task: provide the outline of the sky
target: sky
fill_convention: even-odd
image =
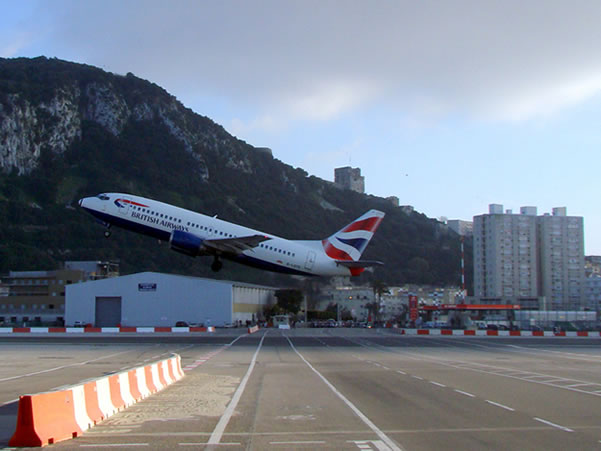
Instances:
[[[117,74],[131,73],[160,85],[194,111],[214,120],[234,135],[254,146],[271,148],[277,159],[327,180],[333,180],[335,167],[361,167],[367,193],[384,197],[392,196],[430,217],[471,220],[473,216],[486,213],[493,202],[518,213],[521,206],[537,206],[539,214],[549,213],[553,207],[567,207],[568,215],[584,216],[585,255],[601,255],[601,211],[599,204],[601,156],[601,2],[582,0],[419,0],[372,1],[290,0],[186,0],[168,1],[146,0],[0,0],[0,57],[33,57],[42,55],[92,65]]]

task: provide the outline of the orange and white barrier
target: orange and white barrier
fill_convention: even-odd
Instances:
[[[400,334],[407,335],[415,335],[468,336],[476,336],[521,337],[578,337],[601,338],[601,332],[597,331],[563,331],[559,332],[547,331],[499,330],[489,330],[435,329],[398,329]]]
[[[108,333],[112,334],[121,333],[180,333],[203,332],[215,332],[215,327],[211,326],[207,327],[101,327],[13,327],[0,327],[0,335],[7,334],[19,334],[28,333],[37,334],[60,333],[70,333],[74,334],[93,333]]]
[[[170,358],[148,365],[86,382],[60,390],[37,394],[20,396],[16,429],[8,445],[18,447],[39,447],[76,437],[106,418],[177,381],[184,376],[179,354]]]

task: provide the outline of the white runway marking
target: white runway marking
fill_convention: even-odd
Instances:
[[[431,384],[441,387],[446,387],[446,385],[439,383],[438,382],[430,381]]]
[[[226,427],[230,420],[241,397],[252,372],[255,366],[256,361],[266,335],[267,335],[267,331],[262,337],[250,363],[248,370],[233,396],[224,413],[220,419],[209,439],[208,444],[219,444]]]
[[[541,422],[548,425],[559,429],[568,432],[573,432],[573,430],[568,428],[551,422],[537,417],[534,417],[534,420]]]
[[[507,406],[493,401],[487,400],[486,401],[486,402],[492,405],[494,405],[510,411],[514,411],[516,410],[512,408]]]
[[[474,395],[470,393],[466,392],[456,389],[454,389],[454,391],[463,395],[470,397],[475,398],[475,395]]]
[[[379,451],[389,451],[392,449],[386,444],[380,440],[373,440],[369,441],[365,440],[366,441],[349,441],[350,443],[354,443],[359,449],[366,450],[373,450],[372,445]]]
[[[349,400],[339,391],[317,370],[306,360],[293,344],[289,337],[286,337],[291,347],[301,359],[346,405],[387,445],[391,451],[401,451],[400,447],[382,431]]]
[[[129,350],[100,357],[82,362],[75,363],[39,371],[35,372],[27,373],[22,375],[9,377],[0,379],[0,383],[1,382],[23,378],[36,375],[47,373],[59,370],[76,366],[83,366],[89,363],[108,358],[127,353],[132,351]]]

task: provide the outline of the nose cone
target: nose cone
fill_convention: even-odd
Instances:
[[[85,199],[86,198],[83,198],[78,201],[80,202],[78,202],[80,207],[83,207],[83,203]]]

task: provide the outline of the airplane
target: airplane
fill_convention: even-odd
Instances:
[[[96,196],[79,199],[79,205],[107,228],[104,234],[108,238],[111,234],[110,227],[114,226],[147,235],[169,243],[172,250],[191,256],[213,256],[212,270],[216,272],[222,268],[222,258],[269,271],[306,276],[359,276],[367,267],[380,266],[382,262],[359,259],[384,217],[384,213],[377,210],[370,210],[331,236],[322,240],[289,240],[238,225],[162,202],[134,195],[121,193],[101,193]]]

